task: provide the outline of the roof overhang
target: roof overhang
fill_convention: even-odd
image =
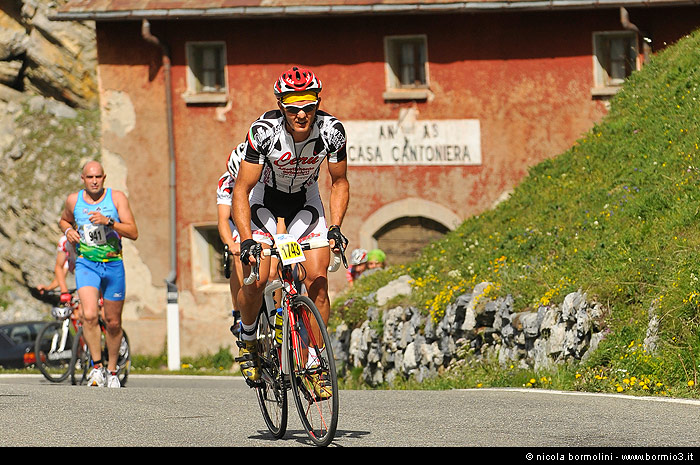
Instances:
[[[157,9],[92,9],[66,6],[51,16],[51,20],[80,21],[143,20],[229,19],[234,18],[299,17],[357,15],[407,14],[473,13],[517,11],[586,10],[607,8],[660,7],[690,6],[699,4],[700,0],[561,0],[533,1],[480,1],[428,3],[381,3],[359,4],[307,5],[290,5],[270,6],[258,5],[231,7]]]

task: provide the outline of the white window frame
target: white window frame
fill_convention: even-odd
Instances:
[[[222,263],[221,259],[223,248],[216,223],[206,222],[208,223],[195,224],[191,226],[190,243],[191,249],[191,255],[190,259],[192,275],[193,285],[195,289],[200,290],[222,291],[229,287],[228,281],[223,274]]]
[[[593,33],[593,57],[594,87],[591,94],[599,96],[612,95],[618,92],[625,79],[633,72],[639,69],[640,65],[639,61],[640,57],[638,47],[638,38],[636,33],[632,31],[601,31]],[[626,59],[630,67],[628,73],[622,78],[611,75],[611,61],[615,58],[611,56],[610,43],[616,40],[623,40],[628,43],[623,44],[626,51]]]
[[[191,103],[195,104],[200,103],[226,103],[228,99],[228,84],[226,60],[226,43],[222,41],[198,41],[198,42],[186,42],[187,75],[186,79],[187,83],[187,89],[183,96],[187,103]],[[195,68],[203,66],[200,53],[207,50],[211,50],[213,54],[215,68],[212,72],[219,75],[213,78],[219,86],[214,85],[207,87],[198,77],[205,71]]]
[[[416,34],[414,35],[397,35],[384,37],[386,89],[383,95],[385,100],[419,100],[426,99],[431,95],[429,87],[429,67],[427,34]],[[402,84],[399,76],[401,64],[400,49],[400,44],[411,43],[418,44],[423,55],[421,58],[424,60],[422,68],[423,78],[424,82],[416,84]]]

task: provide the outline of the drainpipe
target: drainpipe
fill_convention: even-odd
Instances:
[[[167,348],[168,370],[180,370],[180,351],[178,291],[176,286],[177,268],[176,223],[176,180],[174,142],[171,85],[171,64],[169,47],[150,32],[150,22],[146,19],[142,19],[142,35],[145,40],[161,49],[165,83],[167,121],[169,164],[170,222],[170,258],[171,270],[166,280],[167,304]]]
[[[629,14],[625,7],[620,7],[620,17],[621,23],[624,29],[634,31],[637,35],[637,36],[642,38],[642,43],[644,59],[644,64],[648,63],[651,57],[651,45],[652,41],[650,37],[646,34],[641,31],[635,24],[631,23],[629,19]]]

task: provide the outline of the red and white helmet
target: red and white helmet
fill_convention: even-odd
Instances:
[[[274,93],[277,98],[281,98],[288,93],[306,91],[318,93],[322,90],[322,85],[321,81],[311,70],[295,66],[284,72],[276,81],[273,87]]]

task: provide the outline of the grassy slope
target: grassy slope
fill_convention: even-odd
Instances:
[[[621,92],[614,98],[609,115],[563,154],[533,167],[508,201],[479,216],[468,219],[458,229],[425,249],[419,260],[407,266],[392,268],[337,299],[334,313],[347,320],[359,319],[367,305],[361,297],[406,271],[416,280],[412,302],[438,318],[454,298],[480,281],[494,282],[497,293],[514,295],[519,309],[560,302],[567,293],[581,289],[611,309],[607,321],[611,332],[586,366],[571,367],[547,374],[495,371],[483,366],[458,375],[462,385],[546,385],[577,389],[695,396],[700,349],[698,322],[700,299],[700,233],[698,229],[700,168],[697,164],[700,127],[700,33],[695,33],[655,56],[645,68],[631,76]],[[641,345],[647,331],[650,307],[660,319],[658,349],[654,354],[645,352]]]

